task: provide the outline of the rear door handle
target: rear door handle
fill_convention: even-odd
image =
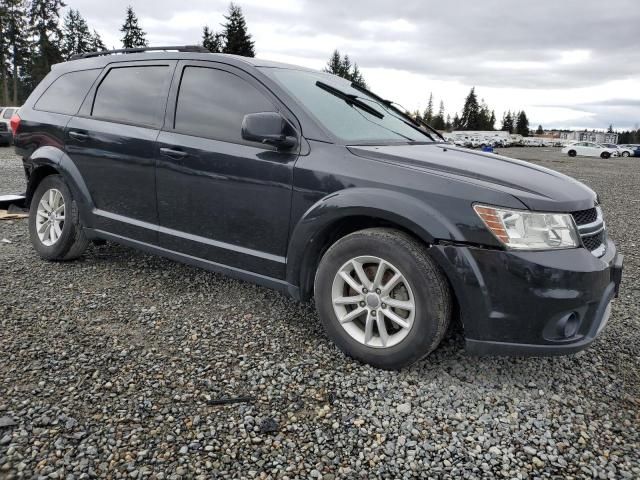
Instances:
[[[69,131],[69,135],[70,137],[79,141],[84,141],[89,139],[90,138],[88,134],[82,132],[76,131]]]
[[[170,148],[162,147],[164,148],[160,148],[160,153],[165,156],[169,157],[173,159],[181,159],[189,155],[188,154],[188,153],[182,150],[181,150]]]

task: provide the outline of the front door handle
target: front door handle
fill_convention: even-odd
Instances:
[[[70,137],[79,141],[85,141],[89,139],[90,138],[88,134],[82,132],[76,131],[69,131],[69,135]]]
[[[181,159],[187,156],[189,154],[188,153],[182,150],[181,150],[170,148],[162,147],[164,148],[160,148],[160,153],[165,156],[169,157],[173,159]]]

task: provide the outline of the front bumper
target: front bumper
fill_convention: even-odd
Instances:
[[[585,348],[599,335],[607,321],[611,308],[611,302],[617,296],[622,276],[623,258],[611,241],[607,239],[607,250],[601,258],[597,258],[584,248],[539,252],[523,252],[492,250],[458,245],[436,245],[432,247],[433,254],[449,277],[459,304],[468,352],[480,355],[555,355],[572,353]]]

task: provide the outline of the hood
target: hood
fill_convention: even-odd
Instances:
[[[507,193],[513,195],[532,210],[556,212],[568,212],[592,208],[597,201],[597,196],[589,187],[574,179],[558,172],[527,162],[490,153],[478,152],[450,145],[436,144],[420,145],[350,146],[349,150],[356,155],[430,173],[457,179]]]

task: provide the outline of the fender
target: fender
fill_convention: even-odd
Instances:
[[[77,167],[68,155],[61,149],[51,146],[44,146],[35,150],[30,157],[29,162],[33,165],[27,190],[27,201],[29,201],[39,182],[40,178],[37,174],[38,169],[46,166],[54,168],[64,179],[71,190],[79,210],[81,221],[86,227],[91,227],[92,212],[94,208],[94,204],[89,191]]]
[[[436,239],[458,240],[463,238],[457,226],[436,210],[416,198],[400,192],[374,188],[351,188],[328,194],[309,208],[298,221],[293,230],[289,242],[286,279],[292,285],[300,287],[301,298],[305,298],[315,267],[315,260],[322,250],[325,236],[337,222],[353,217],[360,217],[364,216],[382,220],[395,224],[411,232],[428,244],[433,244]]]

